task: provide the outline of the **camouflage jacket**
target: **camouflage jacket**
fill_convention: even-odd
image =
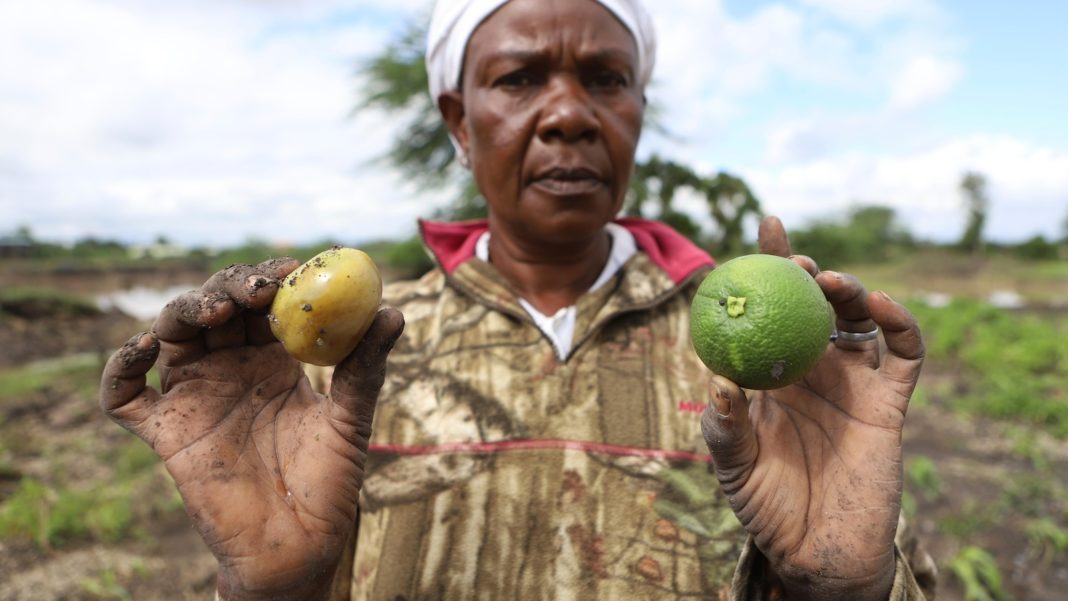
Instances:
[[[419,280],[389,285],[385,301],[405,313],[406,331],[391,355],[387,379],[378,407],[355,539],[335,581],[334,599],[389,601],[496,599],[773,599],[778,594],[759,553],[752,547],[710,472],[711,459],[699,428],[710,374],[690,348],[689,301],[712,262],[708,256],[662,224],[638,220],[620,220],[635,236],[639,250],[609,283],[579,299],[573,349],[563,362],[492,266],[473,257],[474,243],[485,224],[423,224],[424,239],[440,265]],[[906,561],[899,560],[893,599],[923,599]]]

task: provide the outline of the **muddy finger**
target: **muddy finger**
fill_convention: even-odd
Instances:
[[[263,273],[255,266],[244,264],[234,264],[214,274],[205,284],[202,289],[206,292],[213,293],[222,293],[234,300],[239,306],[252,309],[261,309],[269,305],[273,299],[279,284],[278,278]]]
[[[162,340],[172,342],[188,340],[200,334],[203,329],[222,325],[234,315],[236,306],[226,293],[195,290],[181,295],[166,305],[157,318],[153,326],[153,333]]]
[[[109,358],[101,376],[100,395],[100,403],[105,412],[117,419],[114,413],[126,407],[148,389],[146,387],[146,375],[155,362],[160,350],[160,342],[149,333],[142,333],[131,338]]]

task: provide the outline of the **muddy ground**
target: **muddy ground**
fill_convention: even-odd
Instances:
[[[914,522],[924,543],[942,569],[938,599],[962,600],[961,584],[944,568],[965,543],[982,547],[994,555],[1012,598],[1025,601],[1052,601],[1064,598],[1068,585],[1068,562],[1063,554],[1052,557],[1042,554],[1030,541],[1011,512],[979,527],[966,537],[947,535],[946,523],[980,512],[982,504],[1001,498],[1013,479],[1034,469],[1018,452],[1005,424],[986,419],[964,418],[940,406],[936,399],[928,405],[911,409],[905,438],[906,458],[921,454],[936,462],[944,493],[935,499],[910,490],[917,504]],[[163,516],[136,537],[113,544],[73,543],[56,550],[43,550],[29,540],[0,540],[0,601],[80,599],[211,599],[214,583],[214,562],[180,510]],[[24,364],[37,359],[89,352],[105,357],[108,350],[149,325],[114,311],[59,319],[27,319],[4,317],[0,324],[0,368]],[[38,396],[30,407],[6,406],[5,434],[58,440],[88,438],[103,446],[129,441],[124,433],[101,414],[92,398],[76,394],[63,394],[43,401]],[[1039,435],[1032,443],[1043,449],[1058,485],[1068,486],[1068,443]],[[26,469],[0,473],[0,501],[11,493],[19,477],[34,470],[40,457],[16,457],[16,463]],[[85,291],[120,284],[90,280],[70,283],[70,288]],[[955,374],[928,369],[923,378],[952,379]],[[160,483],[168,482],[160,466]]]

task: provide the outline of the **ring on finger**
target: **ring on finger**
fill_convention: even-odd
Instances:
[[[880,328],[876,327],[868,332],[856,332],[838,331],[834,334],[831,335],[831,342],[840,341],[856,343],[860,343],[878,339],[879,329]]]

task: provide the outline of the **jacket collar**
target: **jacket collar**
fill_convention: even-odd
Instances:
[[[639,249],[676,284],[682,283],[697,271],[713,267],[715,263],[711,256],[670,227],[660,222],[645,219],[625,217],[615,220],[632,234]],[[487,220],[479,220],[449,223],[420,220],[419,225],[425,245],[446,274],[451,276],[459,266],[475,257],[475,248],[478,238],[489,229]]]

